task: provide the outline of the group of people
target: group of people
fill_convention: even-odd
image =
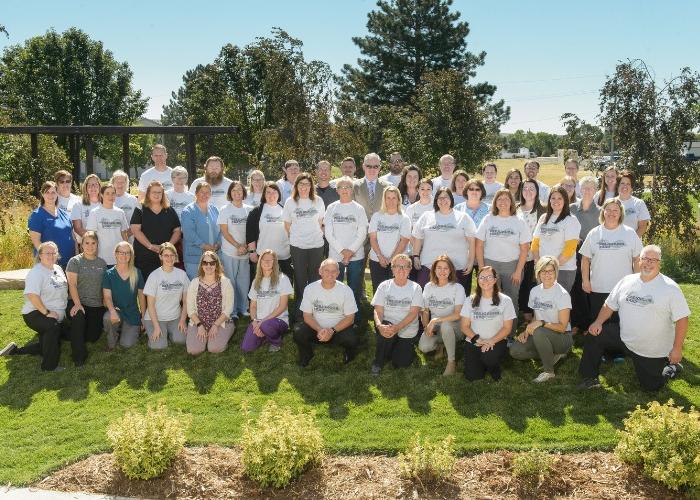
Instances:
[[[41,187],[40,205],[29,217],[29,232],[38,261],[27,277],[22,313],[28,326],[39,333],[39,342],[20,347],[10,343],[1,354],[42,354],[42,370],[58,370],[61,337],[71,339],[74,364],[84,365],[87,355],[86,342],[94,342],[105,331],[108,349],[133,346],[144,329],[151,349],[164,349],[170,342],[185,344],[189,353],[221,352],[228,346],[237,318],[250,318],[240,347],[247,353],[265,345],[274,353],[292,324],[301,367],[310,364],[316,344],[341,345],[345,364],[353,360],[365,338],[359,311],[367,296],[363,277],[368,265],[373,293],[375,352],[371,373],[378,376],[388,361],[398,368],[413,364],[417,350],[446,358],[445,375],[456,373],[456,348],[463,346],[466,379],[501,378],[501,366],[508,352],[513,359],[541,359],[542,371],[533,381],[540,383],[555,378],[554,365],[571,350],[575,333],[586,333],[580,369],[583,388],[596,387],[602,358],[631,357],[643,389],[658,389],[681,360],[689,310],[678,285],[660,273],[661,250],[654,244],[643,248],[641,240],[651,220],[645,202],[633,195],[634,174],[608,167],[599,181],[590,175],[578,180],[578,161],[567,160],[563,179],[551,188],[537,179],[540,166],[535,160],[508,172],[503,185],[497,182],[497,165],[488,162],[482,169],[483,179],[472,179],[448,154],[439,159],[440,176],[425,178],[417,165],[406,165],[399,153],[391,153],[388,173],[380,177],[381,159],[375,152],[365,155],[361,166],[365,176],[356,179],[356,161],[349,156],[340,163],[341,177],[333,180],[330,162],[319,161],[314,176],[301,170],[297,160],[286,161],[281,179],[267,182],[262,171],[252,170],[247,185],[224,176],[224,160],[211,156],[204,164],[204,175],[188,185],[187,169],[167,167],[167,150],[159,144],[152,151],[153,166],[139,177],[138,197],[128,194],[128,174],[118,170],[105,185],[93,174],[84,178],[80,197],[71,193],[72,174],[61,170]],[[526,324],[518,331],[519,313]]]

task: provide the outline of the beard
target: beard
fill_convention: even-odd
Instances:
[[[205,181],[211,185],[218,185],[222,183],[224,175],[222,170],[220,173],[215,176],[210,175],[209,173],[205,172]]]

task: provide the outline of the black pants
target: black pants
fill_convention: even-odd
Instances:
[[[293,338],[299,350],[299,362],[305,366],[313,356],[313,344],[331,345],[343,347],[345,353],[354,357],[358,343],[358,338],[353,325],[347,328],[334,334],[328,342],[320,342],[317,337],[317,332],[304,322],[300,322],[295,327],[293,333]]]
[[[572,287],[571,294],[572,307],[571,312],[571,325],[582,331],[586,331],[591,322],[589,319],[591,316],[589,300],[589,294],[585,293],[582,288],[581,260],[582,256],[577,252],[576,256],[577,268],[574,283]]]
[[[507,343],[505,339],[498,342],[494,345],[493,349],[486,352],[482,352],[480,347],[473,345],[470,341],[465,342],[464,351],[464,375],[467,380],[472,381],[483,379],[488,372],[495,381],[501,380],[501,363],[507,351]]]
[[[402,338],[396,335],[390,338],[386,338],[381,335],[375,327],[375,332],[376,346],[374,364],[382,368],[387,361],[391,361],[394,368],[402,368],[410,366],[416,357],[415,346],[419,334],[411,338]]]
[[[319,272],[319,268],[323,258],[323,247],[307,249],[303,249],[292,246],[290,247],[294,278],[293,283],[296,302],[300,304],[304,289],[309,284],[320,279]],[[296,319],[301,322],[301,317],[297,309]]]
[[[597,317],[605,302],[609,295],[608,293],[593,292],[589,294],[590,313],[589,322],[586,328],[597,319]],[[612,316],[606,321],[606,324],[612,324],[619,323],[619,316],[617,312],[613,312]]]
[[[105,311],[105,307],[91,307],[83,305],[85,312],[78,311],[75,316],[70,317],[70,311],[75,304],[69,299],[66,315],[70,320],[70,336],[72,351],[72,356],[75,366],[82,366],[87,358],[87,353],[86,342],[95,342],[99,339],[103,329],[103,318]]]
[[[528,306],[530,291],[536,284],[534,274],[534,260],[525,262],[523,277],[519,292],[519,308],[521,312],[533,314],[533,310]]]
[[[37,342],[31,342],[16,350],[14,354],[19,354],[40,355],[42,357],[41,370],[48,371],[54,370],[58,365],[60,356],[60,342],[62,330],[68,329],[66,322],[58,322],[56,319],[47,317],[36,310],[23,315],[23,319],[28,327],[38,333],[39,338]]]
[[[583,352],[579,368],[579,373],[582,378],[597,378],[600,370],[601,359],[605,351],[624,351],[632,360],[640,385],[644,391],[657,391],[665,384],[666,380],[662,375],[662,371],[668,362],[667,357],[657,358],[649,358],[641,356],[629,350],[621,340],[619,324],[606,323],[598,336],[586,335]]]
[[[374,261],[370,259],[369,262],[369,266],[371,281],[372,282],[373,294],[375,294],[379,286],[382,282],[393,278],[393,274],[390,265],[385,268],[381,266],[379,262]]]

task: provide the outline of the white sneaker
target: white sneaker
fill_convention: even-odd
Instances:
[[[553,357],[553,365],[555,365],[560,361],[566,357],[566,354],[555,354]]]
[[[555,378],[555,374],[550,372],[542,372],[532,381],[535,383],[543,383]]]
[[[268,352],[275,353],[273,352],[278,352],[281,350],[281,346],[270,344],[268,348]]]

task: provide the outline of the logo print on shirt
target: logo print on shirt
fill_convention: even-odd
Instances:
[[[281,221],[281,216],[273,216],[269,214],[266,214],[265,217],[267,223],[280,223]]]
[[[498,309],[494,309],[487,311],[482,311],[478,309],[474,309],[472,313],[475,320],[487,321],[491,321],[500,318],[501,313]]]
[[[164,280],[160,282],[159,286],[162,291],[167,292],[178,291],[183,289],[184,285],[181,281],[172,282],[168,282]]]
[[[432,295],[427,299],[429,309],[443,309],[450,308],[454,307],[454,298],[449,298],[439,299]]]
[[[297,218],[310,218],[317,214],[318,210],[314,207],[310,208],[305,210],[300,208],[295,208],[294,212]]]
[[[339,304],[335,303],[327,303],[329,304],[324,303],[320,300],[317,299],[312,302],[313,311],[317,313],[334,314],[341,314],[341,308]]]
[[[412,299],[407,297],[401,298],[394,297],[393,295],[388,294],[385,299],[385,307],[408,308],[410,308],[412,303]]]
[[[554,309],[554,305],[552,301],[543,301],[541,300],[537,297],[535,297],[534,302],[532,308],[538,310],[549,310]]]
[[[257,298],[258,300],[262,299],[266,299],[274,297],[278,295],[278,291],[276,287],[265,290],[256,291]]]
[[[551,225],[542,225],[540,228],[540,232],[542,236],[551,236],[560,232],[560,228],[553,224]]]
[[[649,305],[654,304],[654,298],[650,295],[640,296],[633,293],[629,293],[625,298],[625,302],[638,307],[645,307]]]
[[[246,223],[247,221],[247,215],[243,217],[238,217],[232,214],[229,218],[230,223],[236,225],[241,225]]]
[[[334,212],[333,217],[333,221],[334,223],[343,224],[354,224],[357,222],[356,218],[353,214],[345,215],[345,216]]]
[[[510,228],[499,228],[495,226],[491,226],[488,231],[489,237],[500,238],[509,238],[514,236],[517,234]]]
[[[398,222],[390,224],[385,224],[384,222],[380,221],[379,221],[377,225],[377,232],[383,232],[388,233],[397,232],[400,230],[400,226]]]
[[[445,232],[451,231],[456,229],[456,227],[454,223],[449,223],[439,224],[437,223],[427,228],[426,229],[430,231]]]
[[[110,220],[104,217],[99,220],[99,223],[103,229],[109,229],[120,228],[122,227],[121,220],[119,219]]]
[[[617,250],[625,247],[626,245],[625,241],[621,240],[610,241],[602,239],[598,242],[598,246],[600,250]]]

